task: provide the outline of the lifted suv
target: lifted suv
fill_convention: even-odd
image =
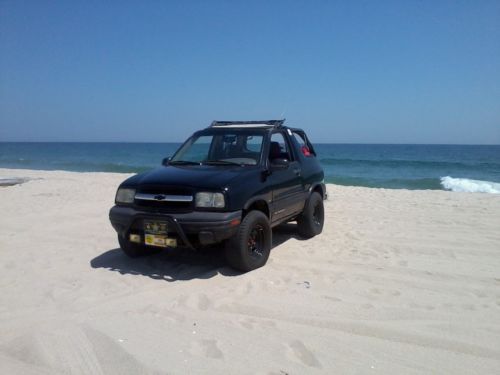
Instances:
[[[195,133],[177,150],[173,157],[164,159],[162,167],[127,179],[118,188],[114,206],[109,212],[110,221],[117,232],[120,246],[127,255],[134,257],[150,253],[161,248],[176,247],[198,248],[203,246],[224,242],[227,261],[233,267],[242,271],[248,271],[264,266],[269,256],[272,243],[272,227],[282,223],[296,220],[299,234],[305,237],[312,237],[322,232],[324,220],[323,200],[326,196],[323,171],[316,157],[316,153],[303,130],[284,126],[284,120],[264,121],[214,121],[210,127]]]

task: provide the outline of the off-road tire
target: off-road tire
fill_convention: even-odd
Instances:
[[[240,271],[247,272],[262,267],[268,260],[272,244],[272,231],[267,216],[263,213],[259,211],[250,211],[244,218],[237,232],[233,237],[226,241],[225,248],[225,253],[226,259],[230,266]]]
[[[297,219],[298,227],[298,231],[301,236],[306,238],[310,238],[315,236],[321,233],[323,228],[324,222],[324,211],[323,200],[320,194],[314,191],[310,196],[306,204],[302,213]]]
[[[124,238],[122,236],[118,235],[119,244],[124,253],[131,258],[135,258],[152,254],[159,251],[153,248],[148,248],[143,245],[132,243]]]

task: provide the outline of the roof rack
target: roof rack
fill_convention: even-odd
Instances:
[[[211,127],[268,127],[273,127],[277,128],[282,126],[285,122],[285,118],[280,120],[271,120],[255,121],[257,120],[249,121],[213,121],[210,126]]]

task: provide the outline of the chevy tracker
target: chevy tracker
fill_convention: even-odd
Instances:
[[[307,238],[320,234],[324,223],[324,212],[323,201],[326,197],[323,171],[317,159],[315,149],[302,129],[286,127],[283,120],[263,121],[215,121],[207,128],[196,132],[169,158],[165,158],[161,167],[129,178],[120,185],[116,193],[115,206],[111,208],[109,215],[112,225],[118,234],[118,241],[125,254],[132,257],[148,254],[163,248],[182,247],[197,249],[204,246],[219,244],[223,245],[227,261],[234,268],[246,272],[262,266],[267,262],[272,245],[272,228],[282,223],[296,221],[298,234]]]

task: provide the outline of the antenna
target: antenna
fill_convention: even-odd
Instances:
[[[285,119],[286,107],[285,105],[283,108],[283,110],[280,116],[278,116],[280,117],[278,118]]]

